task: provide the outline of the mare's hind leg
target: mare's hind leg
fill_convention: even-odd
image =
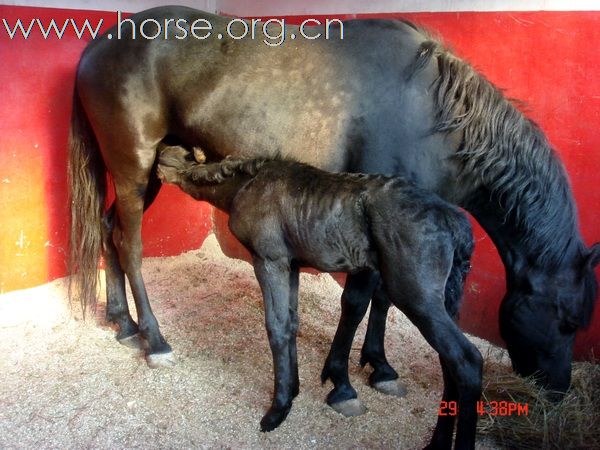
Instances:
[[[115,208],[116,214],[113,226],[112,238],[120,266],[129,281],[137,312],[139,331],[145,342],[147,363],[150,367],[167,366],[175,363],[171,348],[161,334],[158,323],[151,308],[141,272],[142,254],[141,226],[143,213],[156,156],[156,147],[161,140],[142,142],[128,140],[129,133],[124,132],[103,133],[111,142],[100,142],[106,165],[112,175],[116,193]],[[120,294],[113,299],[124,302]],[[126,155],[123,149],[127,149]]]
[[[131,317],[126,297],[125,284],[125,275],[120,265],[117,250],[112,239],[116,218],[115,203],[113,203],[103,217],[102,229],[103,233],[103,253],[105,261],[105,267],[107,303],[106,320],[116,324],[119,329],[116,338],[122,344],[132,348],[144,348],[137,323]],[[144,211],[152,204],[161,187],[161,182],[151,174],[146,193],[144,205]]]
[[[103,218],[102,228],[103,234],[103,254],[105,262],[106,291],[107,301],[106,320],[116,324],[119,329],[116,337],[118,341],[124,345],[134,348],[141,348],[142,343],[139,337],[139,331],[137,323],[134,322],[130,314],[126,298],[125,287],[125,277],[120,265],[117,251],[114,245],[112,238],[115,222],[115,206],[114,203],[105,214]]]
[[[372,301],[367,330],[361,353],[360,365],[364,367],[368,362],[374,370],[369,377],[369,383],[375,389],[385,394],[391,395],[402,396],[406,395],[406,389],[402,384],[397,381],[399,377],[397,373],[388,362],[385,355],[384,340],[388,311],[391,304],[380,283],[374,293]]]
[[[350,383],[348,372],[348,361],[352,343],[357,328],[365,314],[372,294],[379,281],[379,275],[372,271],[365,271],[348,275],[341,299],[341,314],[340,321],[321,375],[321,380],[324,384],[329,378],[333,383],[335,388],[327,395],[327,403],[335,410],[345,416],[356,416],[365,412],[365,408],[357,397],[357,393]]]

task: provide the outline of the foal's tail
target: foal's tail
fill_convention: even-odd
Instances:
[[[473,252],[474,244],[471,225],[468,219],[464,213],[457,211],[455,214],[448,214],[446,220],[448,227],[451,231],[455,247],[452,266],[450,273],[446,282],[445,293],[445,307],[448,313],[453,319],[457,319],[463,294],[464,283],[471,267],[471,257]]]
[[[98,273],[97,268],[102,246],[102,227],[101,222],[104,210],[106,193],[106,170],[95,135],[88,120],[75,87],[73,98],[73,105],[69,138],[69,153],[68,176],[70,191],[70,242],[69,271],[71,278],[69,285],[69,299],[79,298],[84,317],[88,309],[95,309],[97,299]]]

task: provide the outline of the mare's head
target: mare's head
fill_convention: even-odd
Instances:
[[[597,282],[594,271],[595,266],[600,262],[600,242],[588,249],[578,250],[579,256],[572,259],[569,264],[552,273],[529,268],[524,275],[518,279],[503,301],[500,311],[500,332],[507,346],[514,370],[522,376],[533,376],[547,389],[560,393],[566,392],[570,384],[572,354],[576,331],[589,325],[592,315],[597,292]]]

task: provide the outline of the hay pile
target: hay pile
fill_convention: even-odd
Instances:
[[[600,365],[589,363],[574,363],[572,375],[572,387],[563,400],[558,403],[552,403],[532,380],[524,379],[507,370],[506,365],[497,365],[487,357],[484,369],[484,389],[482,400],[487,412],[478,420],[478,437],[487,439],[504,448],[535,449],[585,449],[600,448]],[[492,401],[504,401],[511,403],[527,404],[527,415],[516,412],[492,415],[489,406]]]

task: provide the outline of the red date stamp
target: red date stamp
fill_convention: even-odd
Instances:
[[[528,403],[522,403],[507,401],[491,401],[487,402],[479,401],[476,404],[477,413],[481,416],[485,415],[496,416],[511,416],[515,415],[520,416],[528,416]],[[441,401],[438,413],[439,416],[456,416],[458,413],[458,403],[455,401]]]

